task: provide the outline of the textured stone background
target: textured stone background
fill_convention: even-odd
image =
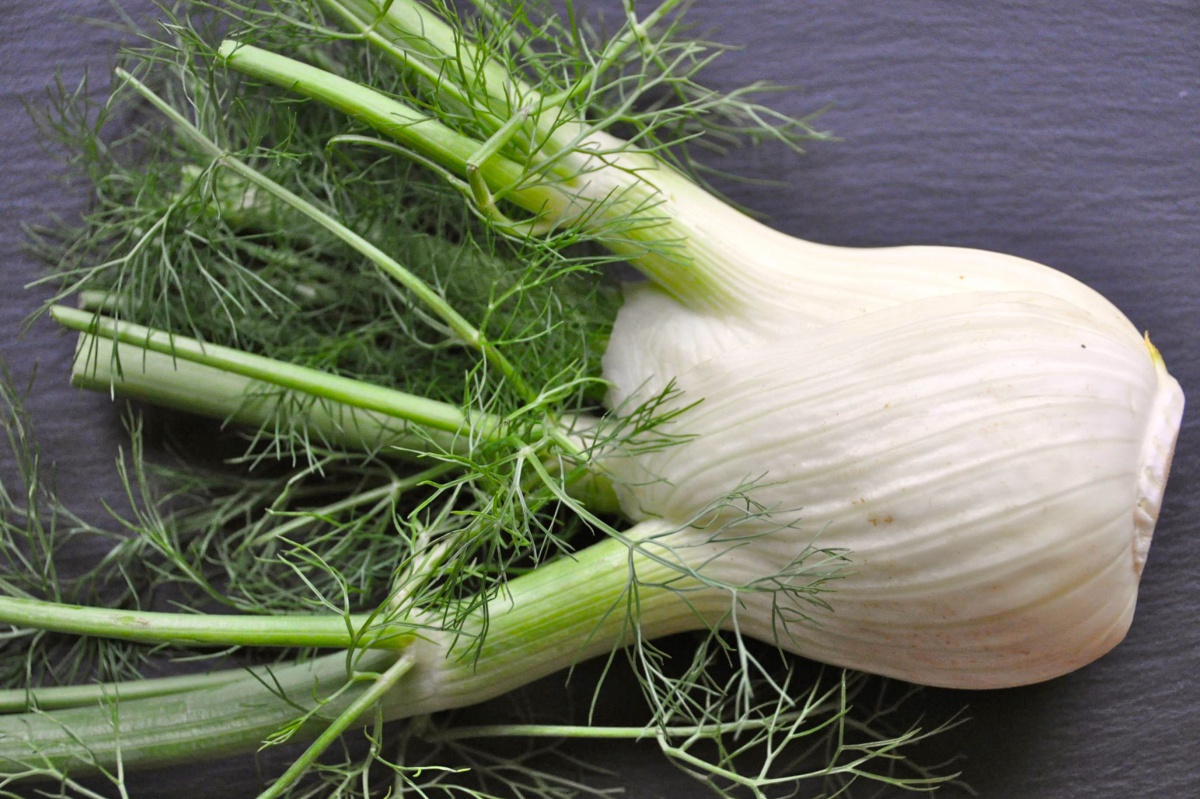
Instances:
[[[745,46],[712,68],[712,81],[728,86],[763,78],[801,88],[775,101],[792,113],[829,106],[822,124],[841,137],[800,159],[776,149],[734,152],[718,164],[743,175],[783,180],[785,187],[729,185],[729,193],[788,232],[843,246],[941,242],[1006,251],[1053,265],[1099,288],[1150,334],[1193,401],[1200,396],[1200,225],[1197,221],[1200,182],[1200,8],[1190,1],[1061,3],[1048,0],[960,3],[926,0],[856,3],[827,0],[730,3],[698,0],[691,18],[720,41]],[[964,776],[984,799],[1060,799],[1189,795],[1200,780],[1200,624],[1200,535],[1200,434],[1194,410],[1187,415],[1165,506],[1144,579],[1138,614],[1127,641],[1105,659],[1073,675],[1026,689],[974,694],[928,691],[921,696],[932,718],[966,705],[972,721],[936,743],[930,754],[959,752]],[[55,159],[43,151],[22,108],[22,97],[35,102],[57,68],[70,83],[90,67],[95,90],[103,90],[117,34],[77,18],[116,16],[108,0],[2,0],[0,15],[0,354],[20,378],[40,369],[31,400],[44,450],[58,461],[60,487],[76,496],[84,513],[99,514],[100,500],[120,495],[111,463],[122,437],[118,412],[102,397],[80,394],[65,386],[71,342],[42,321],[17,335],[40,294],[21,290],[39,268],[22,250],[21,223],[78,212],[86,197],[54,181]],[[630,799],[703,795],[701,789],[661,762],[649,747],[606,749],[605,760],[621,773]],[[138,780],[134,796],[204,795],[236,798],[256,794],[254,765],[225,763],[220,781],[203,768]],[[133,17],[147,19],[147,1],[123,0]]]

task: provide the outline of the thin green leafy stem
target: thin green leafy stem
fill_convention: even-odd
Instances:
[[[470,346],[478,349],[497,364],[507,378],[515,382],[519,391],[531,399],[532,393],[519,376],[514,366],[487,341],[481,332],[465,319],[439,295],[409,271],[371,243],[328,214],[223,150],[131,73],[118,69],[117,76],[130,85],[212,158],[213,162],[233,171],[246,180],[271,194],[348,244],[415,295],[449,325],[456,335]]]

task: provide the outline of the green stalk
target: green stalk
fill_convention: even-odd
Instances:
[[[435,87],[460,109],[478,110],[476,91],[486,91],[494,113],[479,121],[487,123],[493,132],[502,124],[504,114],[511,110],[511,103],[534,95],[532,90],[522,82],[515,81],[508,72],[490,60],[486,61],[484,75],[479,75],[472,67],[481,60],[477,49],[457,35],[453,28],[419,3],[392,2],[383,13],[376,4],[360,0],[320,0],[321,4],[340,19],[342,26],[362,37],[401,70],[414,72],[431,87]],[[447,69],[454,70],[454,79],[447,74]]]
[[[96,705],[110,699],[130,700],[176,694],[231,683],[244,676],[240,671],[229,670],[192,675],[184,675],[82,685],[51,686],[0,690],[0,714],[19,713],[36,709],[44,711]]]
[[[219,46],[218,55],[226,66],[249,77],[292,90],[319,101],[356,119],[400,143],[412,148],[464,177],[469,163],[481,146],[480,142],[453,130],[434,118],[421,113],[387,95],[319,68],[257,47],[227,39]],[[552,212],[564,205],[562,195],[543,186],[520,187],[525,175],[524,168],[504,157],[494,156],[485,166],[489,184],[509,192],[509,199],[534,213]]]
[[[585,98],[598,79],[683,3],[679,0],[665,0],[639,20],[630,4],[626,4],[626,30],[609,41],[573,85],[548,97],[464,37],[462,29],[447,23],[418,0],[321,0],[322,4],[402,70],[418,70],[441,100],[451,100],[450,106],[467,105],[478,123],[495,133],[521,115],[527,117],[520,150],[510,155],[524,167],[523,188],[543,184],[569,196],[566,207],[530,204],[518,194],[507,198],[536,214],[555,213],[542,224],[577,223],[599,235],[603,243],[672,294],[693,307],[726,312],[746,305],[736,267],[730,275],[726,264],[737,264],[738,250],[728,251],[717,235],[713,252],[695,241],[736,222],[755,224],[653,155],[605,133],[569,106]],[[308,73],[291,83],[278,79],[302,71],[307,65],[282,66],[276,61],[276,70],[249,73],[337,108],[398,140],[394,127],[370,122],[386,111],[390,98],[358,89],[336,99],[321,90],[329,79]],[[403,142],[468,178],[462,164],[437,157],[438,137],[426,139],[426,129],[416,126],[404,132]],[[496,196],[518,181],[489,167],[480,172]],[[259,69],[243,61],[226,61],[238,72]]]
[[[512,433],[503,421],[488,414],[467,414],[455,406],[297,366],[95,315],[89,311],[54,305],[50,314],[66,328],[81,332],[70,379],[77,387],[121,396],[268,431],[284,425],[301,425],[309,436],[330,445],[365,451],[416,457],[428,452],[468,455],[476,435],[495,440]],[[609,478],[597,469],[582,470],[567,486],[571,497],[598,512],[619,513],[621,505]],[[557,471],[564,465],[551,457],[551,468]],[[571,440],[569,452],[578,451],[579,442]]]
[[[368,452],[419,453],[434,450],[465,455],[470,441],[464,436],[424,427],[417,431],[406,419],[340,402],[315,398],[312,394],[281,388],[277,384],[244,376],[218,367],[194,362],[175,355],[151,350],[135,343],[119,342],[103,336],[81,333],[71,375],[72,386],[117,395],[270,432],[284,425],[301,426],[309,437],[327,445]]]
[[[381,624],[374,614],[261,616],[253,615],[192,614],[122,610],[76,606],[41,600],[0,596],[0,624],[76,635],[95,636],[141,643],[210,646],[243,646],[341,648],[365,647],[402,650],[416,634],[410,624]]]
[[[101,338],[181,361],[213,368],[234,375],[325,400],[344,406],[456,435],[462,435],[472,430],[486,437],[503,435],[503,421],[487,414],[467,412],[453,405],[288,363],[98,315],[91,312],[59,305],[51,308],[51,317],[65,327],[93,338]],[[84,358],[85,371],[97,369],[103,353],[84,350],[76,356]],[[210,399],[197,400],[197,411],[214,404]],[[95,384],[101,374],[97,370],[94,377],[83,378]],[[262,411],[247,411],[252,418]],[[179,397],[180,404],[186,403],[186,397]]]
[[[632,643],[690,630],[715,628],[729,616],[731,597],[727,591],[705,588],[679,565],[644,553],[637,543],[652,538],[664,545],[676,528],[660,520],[643,521],[621,535],[543,565],[508,583],[505,591],[488,602],[486,616],[476,612],[463,627],[463,642],[455,646],[438,680],[436,694],[414,704],[410,696],[387,710],[388,717],[463,707],[516,689],[530,682]]]
[[[629,28],[608,42],[586,72],[567,89],[548,96],[489,56],[429,8],[414,0],[396,0],[383,4],[367,0],[320,0],[322,5],[341,19],[343,26],[361,36],[402,71],[414,71],[444,99],[452,100],[455,106],[475,111],[476,119],[494,133],[521,107],[529,110],[528,133],[520,139],[529,151],[544,149],[554,154],[574,146],[589,133],[589,125],[564,107],[583,98],[593,88],[598,78],[614,66],[646,33],[682,4],[682,0],[666,0],[639,21],[627,8]],[[494,24],[504,24],[498,10],[479,4]]]
[[[301,756],[291,763],[285,773],[266,790],[259,795],[258,799],[277,799],[306,772],[327,749],[334,744],[341,735],[351,728],[389,692],[413,668],[413,661],[407,657],[400,657],[381,674],[374,678],[369,687],[354,698],[352,702],[333,719]]]
[[[334,654],[303,663],[243,674],[232,681],[200,689],[136,699],[123,699],[121,686],[102,701],[88,706],[56,711],[0,716],[0,771],[17,772],[30,767],[53,766],[72,775],[120,767],[128,770],[156,767],[253,751],[285,729],[299,740],[316,736],[326,725],[325,720],[345,711],[364,688],[348,684],[347,655]],[[371,651],[356,656],[354,665],[357,670],[385,670],[398,656],[394,653]]]
[[[400,651],[356,650],[351,654],[355,672],[384,672],[400,658],[408,660],[403,678],[378,701],[384,720],[406,718],[478,703],[642,637],[647,639],[686,630],[710,628],[724,620],[731,599],[725,591],[703,588],[671,564],[641,554],[635,542],[653,536],[661,542],[674,528],[653,520],[573,555],[546,564],[508,583],[505,591],[466,616],[461,628],[440,630],[430,626],[417,637],[406,636]],[[115,767],[119,758],[126,768],[157,766],[254,749],[281,729],[295,727],[294,741],[318,736],[328,720],[345,714],[371,686],[347,673],[348,654],[342,653],[272,670],[269,677],[246,676],[225,684],[169,694],[43,713],[0,716],[0,768],[44,760],[63,768]],[[289,617],[279,624],[310,628],[314,620]],[[91,626],[92,632],[103,633],[107,622]],[[106,628],[123,632],[129,625],[115,624]],[[344,617],[334,617],[330,624],[346,625]]]
[[[128,72],[118,69],[116,74],[171,121],[173,125],[215,162],[232,171],[249,183],[267,192],[279,202],[312,221],[361,254],[377,268],[401,285],[443,320],[461,341],[478,351],[494,364],[521,395],[530,402],[537,401],[537,395],[507,358],[488,341],[481,331],[463,317],[435,290],[378,247],[322,209],[229,154],[147,86]],[[396,103],[383,109],[369,108],[371,112],[380,111],[369,122],[387,129],[395,136],[406,136],[408,131],[421,126],[419,117],[404,116],[406,107]],[[349,92],[344,98],[335,91],[325,97],[326,101],[343,110],[368,107],[354,100],[356,84],[307,65],[300,65],[313,75],[325,76],[338,91]],[[422,134],[435,143],[447,142],[447,148],[434,147],[437,158],[453,158],[457,149],[448,132],[445,137],[437,131],[444,126],[430,120],[432,127],[426,126]],[[253,52],[263,54],[264,75],[285,83],[289,79],[285,72],[272,72],[269,68],[286,69],[288,59],[280,59],[256,48],[248,48]],[[225,54],[226,46],[222,44],[222,53],[227,58],[235,57],[233,53]],[[552,430],[564,445],[567,438]],[[360,87],[373,96],[383,97]]]
[[[523,166],[497,154],[476,165],[473,159],[487,144],[462,135],[384,94],[299,61],[235,41],[225,41],[218,50],[228,68],[329,105],[366,124],[467,181],[473,177],[485,183],[492,196],[501,196],[535,215],[540,227],[577,224],[689,307],[720,313],[738,312],[752,307],[758,286],[747,286],[740,263],[745,254],[744,241],[756,238],[772,241],[781,235],[741,214],[650,153],[603,133],[595,133],[559,152],[550,152]]]
[[[432,446],[442,451],[464,453],[469,442],[465,437],[427,428],[418,433],[404,419],[338,402],[319,400],[305,393],[282,389],[277,385],[132,344],[83,333],[78,342],[71,380],[73,386],[104,393],[115,393],[128,398],[267,431],[286,423],[302,425],[310,437],[328,445],[363,451],[425,452]]]

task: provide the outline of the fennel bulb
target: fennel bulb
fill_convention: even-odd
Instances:
[[[624,509],[633,518],[690,519],[704,499],[758,478],[751,496],[774,512],[745,531],[761,536],[710,567],[742,574],[766,569],[804,544],[849,551],[851,564],[836,582],[827,608],[805,608],[812,622],[777,628],[776,615],[760,595],[748,595],[738,619],[743,631],[816,659],[927,684],[966,688],[1012,687],[1061,675],[1097,658],[1121,640],[1131,621],[1140,576],[1163,491],[1183,407],[1182,392],[1152,348],[1127,325],[1106,324],[1065,299],[1031,292],[975,292],[911,301],[815,329],[789,329],[786,315],[732,323],[690,310],[652,286],[631,289],[604,362],[616,404],[634,404],[673,383],[669,404],[700,402],[671,423],[670,431],[687,437],[673,446],[604,462],[616,476]]]
[[[1054,269],[1014,257],[963,248],[915,247],[852,249],[813,244],[771,230],[693,187],[669,168],[634,170],[640,191],[658,185],[669,227],[683,236],[690,260],[673,271],[700,275],[703,291],[668,280],[629,286],[603,363],[613,408],[634,408],[669,391],[665,410],[686,410],[661,432],[681,437],[676,445],[606,461],[628,516],[680,521],[694,517],[710,499],[757,479],[751,497],[774,512],[743,531],[759,537],[718,566],[743,575],[762,572],[807,544],[852,553],[828,607],[804,610],[813,623],[778,626],[777,615],[762,596],[747,596],[738,619],[742,631],[820,660],[931,685],[965,688],[1009,687],[1057,677],[1098,658],[1120,642],[1129,627],[1182,416],[1185,397],[1154,348],[1113,305],[1096,292]]]

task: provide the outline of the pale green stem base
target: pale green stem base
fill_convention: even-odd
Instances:
[[[275,431],[290,433],[301,427],[305,438],[333,447],[419,459],[426,453],[468,456],[478,435],[500,434],[506,429],[501,419],[481,414],[469,415],[447,404],[258,357],[94,315],[86,311],[55,306],[54,319],[81,333],[72,369],[72,382],[75,386],[239,424],[270,435]],[[601,471],[589,468],[568,484],[570,495],[597,513],[618,513],[621,507],[613,485]],[[338,391],[317,395],[334,386]]]
[[[125,397],[264,431],[286,433],[301,426],[307,438],[328,446],[366,452],[410,453],[414,455],[433,450],[465,456],[470,442],[467,437],[423,427],[420,433],[404,420],[382,413],[308,395],[217,368],[84,333],[79,338],[71,380],[76,387]]]
[[[233,683],[246,674],[230,669],[204,674],[151,678],[138,681],[114,682],[96,684],[55,686],[40,688],[0,690],[0,714],[22,713],[36,709],[46,711],[94,705],[108,697],[120,696],[123,700],[129,700],[174,694]]]
[[[119,763],[127,770],[175,764],[252,751],[314,706],[313,697],[329,697],[347,681],[347,661],[345,655],[330,655],[305,664],[280,667],[261,679],[248,675],[229,683],[180,693],[123,701],[119,690],[91,706],[53,712],[28,713],[0,718],[0,771],[10,772],[33,766],[51,766],[74,775],[92,772],[98,768],[115,769]],[[293,733],[299,741],[314,737],[325,725],[321,719],[331,719],[348,708],[365,685],[340,692],[339,696],[321,708],[320,713]],[[385,670],[396,657],[395,653],[367,652],[355,663],[358,670]]]
[[[717,626],[729,610],[730,597],[722,591],[701,588],[670,566],[644,557],[628,542],[670,531],[665,523],[646,522],[630,531],[628,540],[611,539],[513,580],[504,595],[491,599],[486,618],[477,612],[457,637],[441,631],[424,634],[400,651],[369,650],[356,654],[355,671],[384,672],[402,657],[413,667],[380,702],[385,719],[405,718],[478,703],[600,654],[611,652],[639,637],[648,639],[685,630]],[[347,656],[343,653],[273,670],[269,678],[247,676],[228,683],[166,695],[120,701],[120,686],[112,689],[112,700],[55,712],[0,716],[0,769],[9,770],[35,763],[75,772],[114,767],[119,759],[127,769],[198,760],[251,750],[327,698],[337,695],[293,733],[296,740],[313,738],[334,718],[348,709],[375,682],[361,678],[347,689]],[[486,628],[482,646],[473,644]]]
[[[199,365],[212,367],[252,380],[261,381],[286,390],[301,392],[312,397],[405,421],[453,435],[460,435],[469,430],[479,430],[482,435],[495,435],[502,422],[494,417],[467,413],[455,406],[360,381],[193,339],[64,306],[51,307],[52,318],[63,326],[89,336],[98,337]],[[83,368],[100,368],[95,351],[81,350],[76,357],[84,359]],[[110,356],[108,369],[115,368]]]
[[[531,212],[541,224],[580,226],[690,308],[724,314],[743,312],[752,307],[760,287],[745,280],[745,242],[760,239],[774,241],[787,238],[751,219],[709,193],[654,155],[601,131],[571,141],[554,143],[556,150],[537,163],[525,166],[498,155],[473,164],[486,145],[456,132],[388,96],[305,63],[236,41],[225,41],[219,52],[228,68],[323,103],[350,116],[464,179],[470,164],[489,191]]]
[[[425,641],[416,641],[412,650],[418,659],[410,689],[389,697],[388,717],[415,715],[474,704],[591,658],[612,652],[638,639],[648,640],[688,630],[717,628],[730,612],[731,595],[723,590],[705,588],[679,568],[647,557],[633,545],[652,536],[668,536],[675,526],[654,519],[635,526],[621,540],[608,539],[574,555],[543,565],[509,583],[507,592],[489,601],[487,622],[476,615],[456,644],[437,650],[434,664],[420,651]],[[482,646],[474,647],[473,634],[485,631]]]

